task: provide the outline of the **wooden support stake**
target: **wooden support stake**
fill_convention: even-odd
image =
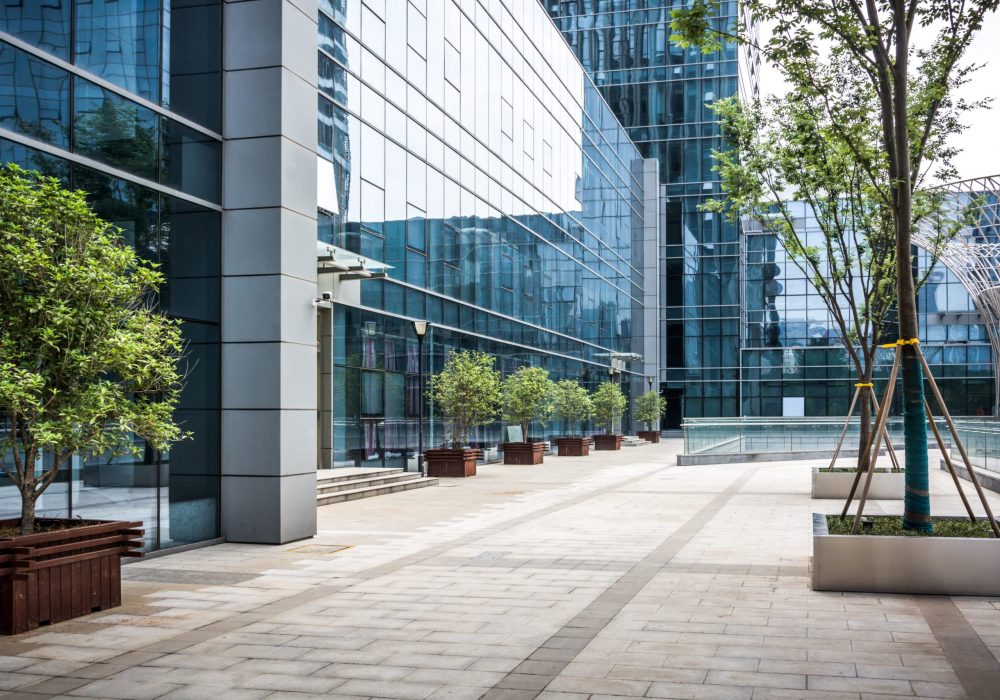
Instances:
[[[947,466],[948,470],[952,477],[957,490],[972,522],[976,522],[976,517],[968,501],[960,482],[959,478],[945,446],[943,440],[937,427],[929,404],[925,396],[924,401],[925,411],[937,443]]]
[[[898,459],[890,439],[887,428],[884,427],[882,433],[887,450],[889,456],[893,466],[893,471],[901,471]],[[879,404],[875,395],[874,389],[872,386],[870,396],[877,414],[879,410]]]
[[[968,472],[969,478],[974,485],[982,503],[995,536],[1000,539],[1000,529],[989,505],[988,501],[962,442],[941,394],[919,345],[914,345],[916,351],[924,370],[928,382],[931,387],[941,412],[942,416],[947,424]]]
[[[892,394],[894,390],[896,374],[898,370],[899,358],[899,352],[897,350],[890,374],[890,382],[887,386],[887,393],[884,404],[879,409],[876,416],[882,416],[882,408],[891,405]],[[856,473],[848,496],[841,514],[840,519],[843,520],[847,517],[848,511],[858,487],[863,472],[859,469]],[[873,443],[877,445],[880,426],[879,420],[877,418],[875,428],[869,436],[869,441],[865,444],[864,449],[866,453],[870,451]],[[869,470],[873,466],[870,454],[869,456]]]
[[[885,426],[895,389],[896,381],[900,362],[901,348],[897,346],[893,367],[889,378],[889,382],[876,424],[875,435],[879,435]],[[864,487],[862,492],[852,528],[851,534],[857,534],[861,521],[868,496],[874,471],[874,460],[870,459]],[[876,455],[878,442],[876,440]]]
[[[833,470],[849,428],[849,424],[852,417],[854,409],[860,393],[863,387],[857,385],[846,417],[844,426],[840,436],[829,466],[827,470]]]

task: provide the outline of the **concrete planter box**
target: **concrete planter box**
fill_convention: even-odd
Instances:
[[[593,438],[594,446],[596,450],[621,450],[623,435],[608,435],[602,434],[600,435],[594,435]]]
[[[142,557],[142,523],[121,521],[80,521],[38,518],[37,525],[56,524],[64,525],[66,529],[35,533],[31,535],[0,538],[0,635],[20,634],[46,624],[52,624],[119,606],[121,602],[121,557]],[[0,525],[11,526],[20,523],[18,519],[0,521]]]
[[[590,448],[590,439],[583,437],[563,437],[554,439],[557,446],[559,456],[588,456]]]
[[[829,535],[826,514],[813,514],[813,544],[812,585],[814,590],[880,593],[993,596],[1000,595],[1000,538],[922,537],[857,535]]]
[[[448,478],[453,477],[468,477],[476,475],[477,460],[481,455],[481,451],[477,449],[452,449],[443,448],[427,450],[424,453],[428,477]]]
[[[639,438],[655,444],[660,442],[660,431],[638,431],[637,435]]]
[[[849,494],[856,472],[832,472],[814,468],[812,474],[812,499],[846,499]],[[905,475],[903,471],[893,472],[876,471],[872,477],[868,498],[874,500],[903,500],[904,492]],[[854,497],[859,498],[863,489],[866,475],[862,475]]]
[[[546,446],[546,442],[520,442],[516,443],[503,443],[504,463],[510,465],[537,465],[543,463]]]

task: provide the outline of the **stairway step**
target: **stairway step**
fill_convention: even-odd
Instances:
[[[418,478],[397,483],[365,487],[336,492],[329,494],[317,494],[317,507],[346,501],[372,497],[438,485],[438,478]]]
[[[420,474],[413,472],[408,473],[404,472],[402,473],[340,481],[331,483],[327,482],[317,483],[317,492],[323,494],[349,490],[370,486],[374,486],[411,481],[420,478]]]
[[[394,468],[374,468],[366,470],[341,469],[325,469],[317,471],[317,484],[323,484],[336,483],[346,481],[368,478],[381,478],[387,475],[404,473],[404,469]]]

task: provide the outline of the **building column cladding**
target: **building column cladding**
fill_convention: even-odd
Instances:
[[[316,178],[317,8],[315,0],[240,0],[225,3],[223,163],[222,402],[222,534],[228,541],[277,544],[313,536],[316,531],[317,368],[316,275],[317,187]]]
[[[661,302],[660,295],[660,283],[661,277],[659,269],[661,237],[659,166],[658,158],[645,158],[641,162],[640,180],[643,188],[643,210],[644,218],[642,242],[643,302],[643,337],[644,377],[654,377],[654,388],[658,389],[661,377],[660,356],[660,328],[659,319]]]

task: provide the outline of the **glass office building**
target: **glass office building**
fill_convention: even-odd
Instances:
[[[720,196],[711,153],[722,146],[720,127],[709,105],[719,98],[755,91],[758,59],[730,45],[708,55],[695,48],[685,50],[670,42],[670,10],[685,5],[679,0],[543,0],[547,9],[642,154],[659,160],[663,235],[659,246],[660,304],[660,387],[669,403],[663,427],[678,428],[682,417],[739,415],[740,280],[739,265],[739,226],[698,208],[706,198]],[[722,26],[734,26],[739,9],[736,0],[723,3],[716,21]]]
[[[42,516],[141,519],[145,524],[148,550],[213,539],[219,535],[220,247],[221,199],[221,1],[173,2],[166,0],[53,0],[0,3],[0,159],[58,177],[71,187],[85,190],[98,214],[123,230],[123,235],[143,256],[159,264],[167,279],[159,303],[171,317],[183,319],[188,377],[178,417],[195,437],[161,454],[147,449],[137,458],[75,458],[38,502]],[[0,486],[0,518],[20,516],[19,496],[7,479]]]
[[[857,375],[842,345],[841,333],[809,278],[787,254],[776,236],[752,222],[745,223],[741,257],[744,276],[743,347],[741,351],[743,416],[844,416],[849,408]],[[917,295],[921,346],[952,414],[984,417],[995,413],[992,353],[987,330],[966,288],[947,265],[938,262]],[[806,245],[819,245],[822,235],[808,206],[792,202],[788,208]],[[879,350],[876,368],[876,391],[882,396],[893,358],[893,350]],[[930,263],[929,253],[918,248],[916,258],[918,279],[923,277]],[[888,322],[884,342],[896,340],[895,324]],[[898,391],[893,412],[901,414],[902,404]]]
[[[450,349],[479,349],[497,356],[497,368],[505,375],[524,365],[543,366],[554,379],[574,378],[591,387],[608,379],[609,354],[633,352],[642,334],[643,275],[636,259],[645,217],[639,153],[542,8],[534,2],[347,2],[320,2],[318,152],[331,171],[329,196],[318,217],[319,238],[336,250],[388,265],[386,277],[361,281],[358,299],[348,303],[343,292],[331,312],[329,367],[321,368],[333,399],[328,423],[322,428],[322,466],[415,466],[419,406],[417,341],[410,320],[429,320],[428,370],[440,369]],[[472,440],[493,456],[502,436],[500,422],[478,430]],[[629,368],[618,380],[629,395],[645,386],[641,369]],[[442,422],[431,416],[424,444],[439,445],[444,439]],[[536,426],[531,437],[558,435],[558,425]]]

